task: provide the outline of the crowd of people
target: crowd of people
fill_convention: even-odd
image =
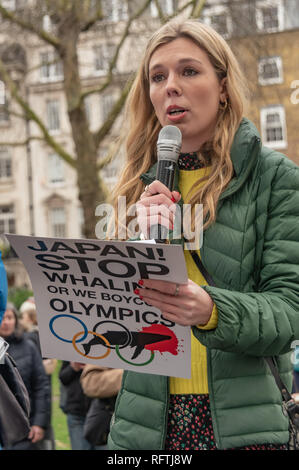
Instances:
[[[109,429],[109,421],[104,433],[88,440],[90,434],[86,428],[93,400],[103,403],[105,407],[111,406],[112,400],[108,404],[105,400],[110,399],[117,395],[120,388],[122,370],[84,364],[76,362],[68,362],[64,361],[60,364],[56,359],[42,358],[37,322],[36,305],[32,297],[23,303],[18,311],[11,302],[7,302],[0,327],[0,335],[9,345],[8,352],[15,362],[26,387],[30,401],[30,433],[22,440],[14,443],[5,450],[55,450],[55,431],[52,420],[52,374],[59,366],[60,395],[60,406],[67,419],[67,426],[72,450],[102,450],[107,449],[107,440]],[[113,407],[109,407],[109,418],[111,418]],[[0,424],[0,444],[1,442],[1,422]],[[98,433],[96,428],[93,433]]]

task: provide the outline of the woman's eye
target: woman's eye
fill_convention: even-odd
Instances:
[[[154,74],[156,75],[152,76],[151,80],[154,82],[159,82],[163,80],[164,79],[164,75],[160,73],[157,73],[159,74]]]
[[[189,76],[193,76],[198,74],[198,73],[195,69],[191,68],[185,68],[183,72],[183,75]]]

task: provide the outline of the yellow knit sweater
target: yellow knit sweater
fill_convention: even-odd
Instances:
[[[209,393],[207,375],[207,362],[206,349],[194,336],[191,331],[191,378],[189,379],[170,377],[170,394],[205,394]],[[189,171],[185,170],[180,170],[179,179],[179,187],[183,200],[186,201],[186,197],[190,189],[195,182],[195,181],[204,176],[205,172],[210,170],[207,168],[201,168],[201,169]],[[189,280],[190,279],[199,285],[205,285],[208,284],[195,264],[189,251],[184,251]],[[214,329],[217,325],[218,317],[216,305],[214,307],[211,318],[205,326],[199,326],[199,328],[206,329]]]

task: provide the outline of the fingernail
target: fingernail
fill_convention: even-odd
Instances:
[[[176,198],[175,200],[174,196],[172,196],[171,199],[172,202],[176,202]]]
[[[139,295],[139,289],[136,288],[134,291],[135,294],[138,295]]]
[[[139,297],[142,301],[143,300],[143,296],[139,295]]]
[[[143,280],[139,280],[138,283],[138,284],[142,286],[143,284],[144,286],[144,281]]]

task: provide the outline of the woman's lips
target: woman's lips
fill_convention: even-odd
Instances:
[[[173,113],[167,112],[167,118],[172,122],[177,122],[183,119],[186,115],[188,111],[186,110],[180,110],[180,111],[176,113],[177,112],[171,112]]]
[[[173,105],[168,106],[167,111],[166,109],[167,117],[171,122],[175,122],[179,121],[185,117],[188,110],[186,108],[179,106],[175,104],[171,104]]]

